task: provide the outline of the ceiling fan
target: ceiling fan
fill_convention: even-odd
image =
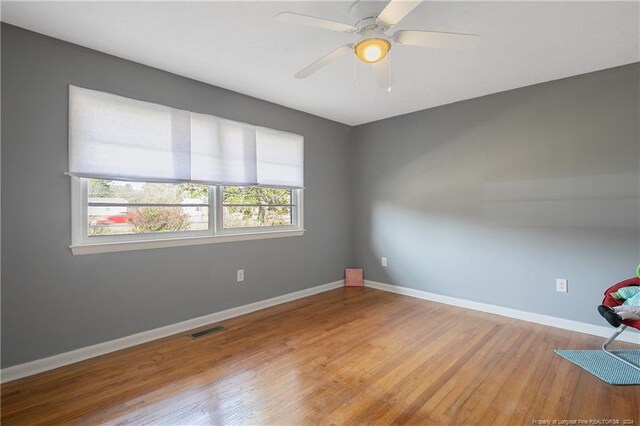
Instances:
[[[298,79],[306,78],[333,61],[349,53],[354,53],[354,76],[355,74],[355,58],[373,66],[379,85],[390,91],[393,80],[389,52],[394,44],[439,48],[448,48],[466,50],[474,48],[478,42],[479,36],[475,34],[469,34],[415,30],[400,30],[391,34],[391,29],[418,6],[422,1],[398,0],[392,0],[381,10],[380,3],[362,0],[352,4],[348,13],[356,24],[352,25],[316,17],[287,12],[279,13],[275,20],[357,35],[361,38],[357,43],[346,44],[323,56],[294,75]]]

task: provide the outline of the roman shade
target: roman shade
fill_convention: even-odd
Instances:
[[[132,180],[152,182],[194,182],[219,185],[258,185],[303,188],[303,136],[255,126],[210,115],[196,113],[69,85],[69,174],[74,176],[120,180]]]
[[[257,156],[257,179],[259,184],[268,186],[291,187],[303,187],[303,160],[304,156],[302,136],[297,135],[264,128],[256,128],[256,134]]]
[[[245,124],[208,115],[191,113],[191,180],[207,183],[238,185],[257,185],[256,148],[256,136],[255,127]]]
[[[116,179],[155,181],[184,181],[190,179],[190,118],[188,112],[150,103],[130,99],[106,93],[70,86],[69,91],[69,161],[70,173],[77,176]]]

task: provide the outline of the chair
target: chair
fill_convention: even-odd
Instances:
[[[639,371],[640,371],[640,365],[636,364],[621,357],[608,349],[608,345],[612,343],[628,326],[640,330],[640,321],[634,320],[625,320],[621,326],[616,331],[607,341],[603,343],[602,348],[603,351],[610,356],[626,364]],[[616,284],[605,291],[602,304],[611,307],[621,305],[623,301],[617,300],[610,296],[610,293],[612,293],[623,287],[634,286],[640,286],[640,277],[634,277]]]

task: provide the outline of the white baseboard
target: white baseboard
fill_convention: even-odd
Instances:
[[[154,340],[172,335],[185,332],[196,328],[260,310],[273,306],[344,286],[345,281],[341,280],[306,289],[214,313],[159,328],[154,329],[117,339],[82,348],[45,358],[9,367],[1,370],[0,374],[1,382],[4,383],[21,378],[84,360]]]
[[[373,281],[365,280],[365,286],[381,290],[441,303],[480,311],[554,327],[589,334],[604,337],[610,337],[614,332],[613,327],[600,326],[566,319],[493,305],[440,295],[406,287],[391,285]],[[640,344],[640,334],[636,330],[628,329],[617,340]]]

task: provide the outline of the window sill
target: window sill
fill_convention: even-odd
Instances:
[[[288,230],[286,231],[270,231],[254,233],[229,234],[214,236],[147,240],[141,241],[128,241],[78,245],[70,245],[73,255],[79,255],[126,251],[160,248],[186,246],[241,241],[301,236],[304,234],[304,230]]]

